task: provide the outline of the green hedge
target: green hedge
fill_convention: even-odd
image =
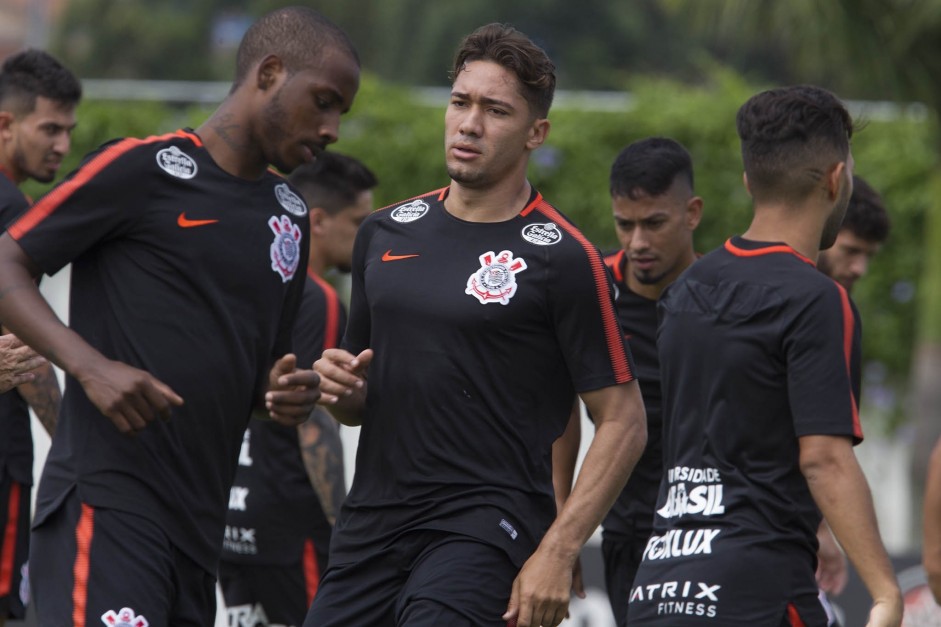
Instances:
[[[581,226],[586,235],[605,250],[617,246],[610,215],[607,180],[610,164],[620,149],[632,141],[650,135],[669,135],[687,146],[694,158],[697,193],[705,199],[704,219],[697,233],[697,248],[708,252],[732,234],[746,230],[750,216],[750,204],[741,182],[741,163],[733,119],[739,106],[758,89],[731,73],[718,69],[703,86],[691,87],[654,79],[639,80],[631,86],[631,105],[620,111],[581,109],[559,106],[551,113],[552,127],[547,144],[533,155],[530,177],[546,198]],[[926,207],[931,206],[931,182],[939,160],[932,139],[938,135],[936,121],[929,116],[884,120],[873,117],[853,141],[856,171],[884,195],[894,223],[890,239],[854,292],[864,323],[864,353],[867,363],[867,400],[874,406],[901,409],[900,394],[905,393],[915,326],[915,302],[921,269]],[[381,184],[375,193],[379,206],[448,184],[443,157],[443,119],[446,97],[433,106],[407,88],[384,84],[366,75],[352,112],[344,120],[336,149],[358,157],[376,172]],[[142,136],[199,124],[211,111],[204,108],[171,108],[158,103],[83,102],[79,111],[73,151],[66,166],[74,166],[80,156],[106,139],[125,135]],[[30,188],[35,196],[42,188]]]

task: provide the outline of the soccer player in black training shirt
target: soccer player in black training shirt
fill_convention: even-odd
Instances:
[[[301,625],[326,568],[331,531],[346,490],[343,472],[342,447],[336,421],[319,405],[308,420],[295,428],[268,421],[251,421],[243,442],[229,504],[220,570],[220,581],[230,625],[251,624]],[[313,363],[326,349],[338,347],[346,324],[346,311],[334,287],[322,277],[330,269],[349,272],[355,235],[360,224],[373,209],[372,188],[378,183],[373,173],[360,162],[345,155],[324,151],[315,161],[293,170],[288,180],[300,191],[308,206],[311,242],[303,300],[294,329],[294,351],[300,363]]]
[[[747,187],[754,201],[754,218],[747,231],[691,265],[664,293],[657,307],[660,318],[657,341],[662,374],[664,468],[653,533],[630,593],[629,622],[632,627],[706,625],[766,627],[827,625],[814,576],[817,531],[822,512],[873,597],[869,627],[893,627],[901,624],[902,598],[879,534],[868,485],[851,448],[862,436],[851,377],[855,320],[845,290],[813,267],[819,251],[833,244],[852,190],[851,118],[834,95],[817,87],[799,86],[762,92],[743,104],[737,117]]]
[[[622,249],[605,258],[619,288],[616,301],[619,321],[628,339],[643,397],[647,418],[647,445],[627,484],[603,522],[602,547],[607,591],[617,626],[625,625],[631,584],[651,535],[655,505],[663,468],[661,439],[662,425],[659,362],[656,345],[656,302],[665,287],[674,281],[696,258],[692,235],[701,220],[703,201],[693,193],[693,166],[689,153],[681,144],[669,138],[651,137],[632,143],[619,153],[611,167],[610,190],[616,232]]]
[[[451,185],[373,213],[360,228],[354,250],[350,318],[341,348],[328,350],[316,364],[324,399],[343,423],[362,425],[353,484],[334,529],[329,566],[304,625],[322,627],[450,625],[455,626],[556,625],[565,617],[577,554],[621,489],[645,442],[643,405],[616,317],[612,286],[599,251],[526,181],[528,156],[545,141],[555,80],[552,61],[520,31],[493,23],[465,37],[455,58],[451,96],[445,116],[445,150]],[[551,471],[551,448],[568,423],[576,391],[591,410],[598,428],[573,491],[556,517]]]
[[[16,221],[0,241],[0,320],[69,375],[58,428],[40,484],[29,566],[41,625],[96,624],[210,625],[215,617],[215,574],[223,537],[226,503],[244,431],[251,413],[294,424],[306,419],[319,396],[317,375],[290,355],[291,334],[304,283],[308,241],[307,207],[299,195],[267,166],[287,171],[311,159],[337,137],[340,115],[349,108],[358,88],[359,62],[350,41],[339,28],[309,8],[287,7],[265,15],[248,29],[239,47],[234,87],[215,113],[196,130],[183,130],[158,137],[117,140],[88,156],[81,167]],[[32,280],[42,272],[51,273],[72,262],[70,325],[64,327],[44,301]]]
[[[75,125],[75,109],[81,97],[81,85],[75,76],[52,56],[41,50],[27,50],[7,58],[0,69],[0,227],[6,227],[29,207],[30,201],[17,187],[29,178],[46,183],[52,181],[70,147],[71,132]],[[9,618],[23,618],[29,597],[29,585],[26,569],[29,547],[29,530],[33,468],[33,445],[29,410],[31,406],[50,437],[54,434],[61,394],[52,365],[46,362],[33,373],[32,379],[0,395],[0,528],[0,535],[7,540],[0,544],[0,627]]]

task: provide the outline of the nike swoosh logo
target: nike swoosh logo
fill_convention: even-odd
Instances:
[[[191,228],[215,223],[219,221],[218,219],[198,219],[194,220],[186,218],[184,211],[178,216],[177,223],[180,228]]]
[[[392,250],[390,249],[384,253],[381,259],[384,262],[395,261],[416,257],[420,256],[417,254],[395,255],[391,254]]]

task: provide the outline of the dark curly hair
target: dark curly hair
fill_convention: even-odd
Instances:
[[[350,39],[342,29],[320,13],[308,7],[288,6],[267,13],[250,26],[241,40],[236,57],[236,71],[233,89],[241,84],[254,64],[262,60],[266,55],[274,54],[280,57],[287,71],[292,74],[317,59],[325,49],[334,48],[347,52],[359,66],[359,57]]]
[[[677,177],[682,176],[692,191],[694,180],[693,169],[691,156],[684,146],[672,139],[664,137],[649,137],[631,143],[618,154],[612,166],[610,176],[610,196],[637,200],[642,197],[657,197],[665,193],[673,184]]]
[[[525,34],[506,24],[492,23],[479,28],[464,38],[456,53],[450,77],[453,82],[469,61],[491,61],[513,72],[519,80],[522,90],[522,94],[538,118],[547,118],[553,99],[556,82],[555,67],[544,50],[531,41]]]
[[[356,202],[358,194],[373,188],[378,184],[378,180],[369,168],[354,158],[336,152],[321,152],[314,161],[304,164],[293,170],[288,180],[301,191],[308,206],[322,208],[328,215],[334,215]]]
[[[37,97],[43,97],[65,106],[75,106],[81,98],[82,92],[81,84],[74,74],[47,52],[35,49],[27,49],[6,59],[0,69],[0,109],[10,111],[17,115],[29,114],[34,110]]]
[[[848,230],[858,237],[869,242],[882,243],[887,240],[891,225],[887,210],[880,195],[863,179],[858,176],[854,176],[854,188],[840,229]]]
[[[825,89],[808,85],[802,85],[764,91],[752,97],[739,109],[736,120],[741,144],[742,157],[751,192],[756,201],[769,200],[800,201],[808,196],[833,164],[848,159],[854,125],[849,113],[836,96]]]

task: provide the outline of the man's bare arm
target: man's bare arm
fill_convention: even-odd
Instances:
[[[941,438],[935,445],[930,458],[926,478],[923,509],[923,564],[931,591],[937,603],[941,604]]]
[[[61,393],[58,380],[52,365],[47,363],[35,371],[35,378],[30,382],[20,384],[17,389],[19,393],[28,404],[50,437],[54,437],[61,401]]]
[[[336,517],[346,493],[345,486],[342,445],[336,421],[327,411],[317,407],[306,422],[298,426],[299,442],[304,466],[312,486],[317,494],[327,518],[331,525],[335,524]]]
[[[896,627],[902,623],[902,597],[891,563],[880,536],[869,486],[857,460],[849,437],[817,435],[800,437],[800,466],[816,502],[837,539],[873,598],[869,627]]]
[[[25,344],[13,334],[0,335],[0,393],[4,393],[24,383],[34,380],[36,376],[35,370],[48,361]]]

